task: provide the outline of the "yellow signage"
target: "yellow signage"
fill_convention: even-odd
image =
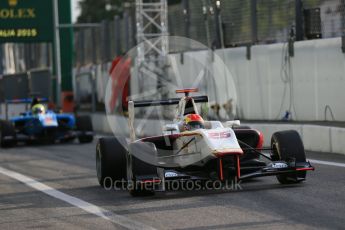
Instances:
[[[34,38],[34,37],[38,36],[38,34],[37,29],[33,28],[29,29],[0,29],[0,38],[7,38],[14,37],[12,38],[21,37],[30,37]]]
[[[53,16],[52,0],[0,0],[0,43],[7,42],[26,42],[53,41]]]
[[[8,2],[9,6],[14,7],[18,4],[18,0],[8,0]]]
[[[34,8],[30,8],[24,9],[26,8],[22,8],[18,9],[0,9],[0,19],[32,19],[36,18],[35,10]]]

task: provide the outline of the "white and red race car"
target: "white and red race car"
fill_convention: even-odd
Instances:
[[[241,181],[252,178],[267,176],[276,176],[281,184],[298,183],[306,179],[306,172],[315,169],[306,159],[303,143],[298,133],[294,130],[277,132],[272,135],[270,148],[263,148],[263,134],[257,130],[240,126],[240,122],[236,120],[223,123],[219,121],[204,121],[203,126],[193,130],[184,130],[183,125],[183,118],[189,114],[199,114],[196,103],[208,102],[208,96],[188,96],[192,91],[196,93],[197,89],[186,89],[175,91],[186,95],[181,98],[153,101],[128,101],[130,139],[129,144],[125,137],[99,138],[96,150],[96,163],[97,177],[101,186],[106,187],[111,186],[119,182],[126,182],[128,189],[132,195],[138,195],[168,190],[170,187],[166,185],[172,182],[183,183],[190,181],[206,182],[211,181],[219,181],[223,183],[231,181]],[[137,139],[134,128],[134,109],[138,107],[169,105],[177,105],[175,118],[171,124],[164,125],[162,135],[145,137]]]

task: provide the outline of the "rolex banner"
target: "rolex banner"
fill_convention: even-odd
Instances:
[[[53,41],[53,35],[54,31],[53,24],[53,7],[52,0],[0,0],[0,43],[10,42],[49,42]]]

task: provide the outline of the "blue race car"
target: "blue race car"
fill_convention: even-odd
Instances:
[[[22,113],[18,116],[13,117],[8,120],[0,120],[0,143],[1,147],[10,147],[15,146],[18,142],[31,143],[55,143],[56,141],[63,142],[73,141],[77,137],[80,143],[88,143],[93,141],[93,129],[91,120],[89,116],[74,116],[73,114],[57,113],[51,110],[46,110],[45,106],[39,103],[45,100],[35,98],[34,100],[29,99],[21,100],[15,102],[26,103],[31,103],[31,110]]]

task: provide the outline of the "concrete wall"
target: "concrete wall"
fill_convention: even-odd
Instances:
[[[269,147],[271,137],[273,133],[277,131],[288,130],[296,130],[300,135],[303,141],[305,149],[310,151],[314,151],[330,153],[336,153],[345,154],[345,128],[332,127],[324,126],[313,125],[293,124],[280,125],[274,124],[247,124],[250,126],[260,131],[264,134],[264,145]]]
[[[272,120],[282,117],[283,113],[288,110],[290,102],[295,109],[292,116],[296,120],[325,120],[325,109],[327,105],[332,111],[336,120],[341,121],[345,121],[345,107],[340,99],[345,97],[345,54],[341,52],[341,38],[328,39],[305,41],[295,43],[295,56],[291,59],[291,83],[284,83],[282,78],[284,78],[282,69],[287,66],[283,66],[284,59],[283,50],[287,46],[283,44],[277,44],[251,47],[252,55],[251,60],[246,60],[246,52],[245,48],[228,49],[223,51],[217,51],[223,57],[233,76],[237,88],[238,106],[240,113],[242,119],[263,119]],[[293,96],[293,98],[290,97],[290,89]],[[328,119],[331,117],[328,110]],[[286,92],[284,97],[284,87]]]
[[[171,79],[176,79],[175,88],[188,87],[199,87],[200,91],[209,95],[212,103],[225,104],[229,99],[233,99],[235,106],[234,110],[241,119],[252,120],[280,120],[287,110],[291,112],[293,120],[312,121],[332,120],[331,112],[337,121],[345,121],[345,106],[341,99],[345,97],[345,55],[341,50],[341,38],[332,38],[297,42],[294,45],[294,57],[289,58],[287,44],[258,45],[251,47],[251,60],[246,59],[246,47],[217,50],[215,56],[211,56],[208,51],[197,51],[184,53],[183,64],[181,60],[181,55],[177,54],[170,55],[170,63],[169,74]],[[229,119],[228,113],[221,109],[221,116],[225,119]],[[203,74],[203,78],[198,78]]]
[[[287,50],[287,44],[258,45],[251,48],[251,59],[247,60],[245,47],[217,50],[215,58],[210,56],[210,52],[202,51],[188,52],[184,54],[184,61],[182,64],[180,54],[170,54],[170,63],[169,74],[176,79],[175,88],[188,87],[201,87],[201,92],[209,95],[212,103],[224,104],[230,99],[234,99],[234,110],[241,119],[252,120],[278,120],[282,118],[286,110],[291,111],[293,120],[319,120],[332,120],[331,112],[337,121],[345,121],[345,106],[341,99],[345,97],[345,54],[341,52],[341,38],[332,38],[297,42],[295,44],[295,56],[290,59],[290,68],[285,57]],[[109,64],[95,67],[97,75],[97,96],[99,101],[103,101],[108,74]],[[229,119],[228,113],[222,109],[221,116],[225,119]],[[202,72],[206,76],[200,81],[199,77]],[[132,94],[138,94],[135,89],[139,87],[133,87]],[[288,76],[284,75],[284,70],[288,72]],[[132,77],[133,82],[136,82]]]

